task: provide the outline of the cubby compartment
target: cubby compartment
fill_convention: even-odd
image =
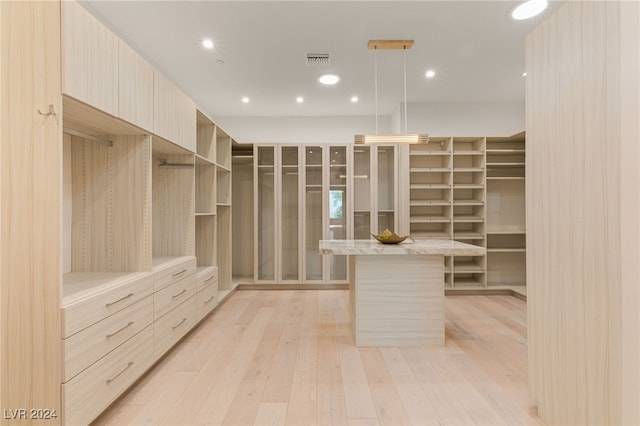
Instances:
[[[454,226],[453,239],[458,241],[470,243],[471,244],[484,246],[485,234],[484,222],[465,222],[455,221]]]
[[[196,195],[195,199],[196,205],[196,215],[200,215],[205,214],[212,215],[216,213],[216,169],[215,165],[202,159],[201,157],[195,157],[195,181]]]
[[[216,164],[220,167],[229,171],[231,170],[231,160],[232,140],[230,136],[219,127],[216,127]]]
[[[217,152],[216,143],[216,127],[214,123],[200,111],[197,111],[197,126],[196,131],[197,131],[196,154],[203,159],[215,165]]]
[[[149,165],[151,153],[151,141],[149,136],[140,134],[140,130],[80,103],[65,98],[64,103],[67,113],[64,118],[63,153],[62,254],[63,286],[63,307],[67,298],[79,297],[85,291],[91,292],[98,281],[103,288],[110,285],[104,280],[115,283],[136,272],[150,271],[151,265],[151,195],[150,191],[151,171]]]
[[[483,156],[485,151],[486,145],[486,139],[483,137],[453,137],[453,152],[454,156],[459,155],[464,155]]]
[[[519,286],[524,287],[526,282],[526,254],[524,250],[522,251],[488,251],[487,256],[487,278],[488,286]]]
[[[414,156],[429,155],[438,155],[449,156],[451,152],[451,137],[431,137],[428,144],[419,144],[411,145],[410,150],[410,155]]]
[[[217,199],[217,205],[230,206],[231,200],[231,171],[216,167]]]
[[[452,236],[451,231],[452,228],[451,223],[445,222],[427,222],[423,223],[416,223],[412,224],[411,229],[411,237],[415,239],[433,238],[440,239],[451,239]]]
[[[218,238],[216,250],[219,279],[219,287],[220,291],[229,292],[233,288],[232,279],[232,239],[231,232],[232,226],[231,207],[226,205],[224,206],[218,206],[218,211],[216,216],[217,232],[217,238]]]
[[[217,265],[217,256],[216,252],[217,244],[217,239],[216,216],[210,215],[199,215],[195,217],[196,237],[196,249],[195,253],[197,260],[197,265],[199,269],[205,267],[213,266]]]
[[[524,180],[490,180],[487,186],[487,199],[486,203],[487,213],[487,228],[488,232],[524,232],[526,224],[525,221],[525,184]]]
[[[526,235],[523,233],[487,233],[487,251],[496,252],[524,252],[526,249]]]

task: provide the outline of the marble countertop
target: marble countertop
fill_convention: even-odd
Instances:
[[[426,239],[413,242],[408,241],[398,244],[383,244],[375,240],[320,240],[319,245],[320,254],[325,255],[443,255],[447,256],[452,255],[470,256],[485,255],[486,248],[451,240],[437,239]]]

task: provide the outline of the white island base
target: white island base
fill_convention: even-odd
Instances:
[[[484,254],[484,248],[448,240],[428,240],[412,243],[386,246],[371,240],[325,240],[320,242],[320,252],[325,255],[350,255],[350,299],[353,329],[356,346],[443,346],[445,341],[444,296],[444,255],[460,255],[471,256]]]

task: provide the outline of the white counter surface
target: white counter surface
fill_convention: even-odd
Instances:
[[[375,240],[320,240],[319,245],[319,250],[322,255],[442,255],[449,256],[453,255],[462,256],[476,256],[485,254],[486,248],[451,240],[437,239],[426,239],[413,242],[408,241],[398,244],[383,244]]]

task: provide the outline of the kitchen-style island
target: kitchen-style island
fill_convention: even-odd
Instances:
[[[356,346],[397,346],[444,345],[445,338],[444,303],[444,256],[482,256],[485,252],[485,248],[450,240],[431,239],[399,244],[383,244],[373,240],[320,240],[319,247],[321,255],[348,255],[350,259],[350,297],[353,329]]]

